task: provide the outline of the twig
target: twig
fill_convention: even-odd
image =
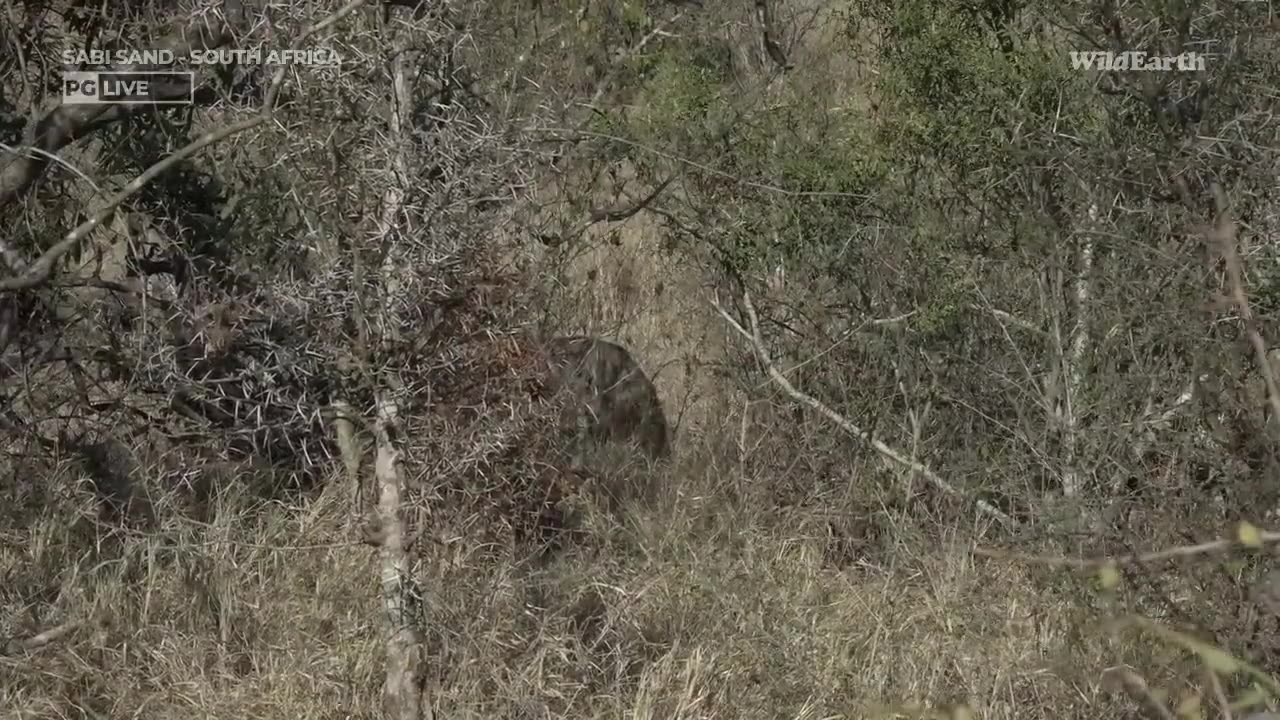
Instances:
[[[591,210],[588,220],[560,236],[552,235],[545,235],[539,238],[544,244],[550,247],[556,247],[568,241],[573,241],[577,239],[591,227],[599,223],[606,222],[613,223],[625,221],[647,208],[661,195],[671,182],[678,176],[678,172],[672,174],[643,199],[628,206],[608,208],[595,208]]]

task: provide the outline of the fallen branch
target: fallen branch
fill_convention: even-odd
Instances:
[[[712,304],[731,327],[751,344],[752,348],[772,380],[794,400],[820,413],[848,433],[866,442],[884,458],[917,473],[946,494],[971,500],[979,511],[996,519],[1005,525],[1012,526],[1018,524],[1013,518],[981,498],[972,498],[948,482],[927,466],[893,449],[820,401],[794,387],[784,374],[778,370],[760,334],[758,318],[749,293],[744,293],[744,304],[751,328],[750,332],[737,321],[715,300]]]

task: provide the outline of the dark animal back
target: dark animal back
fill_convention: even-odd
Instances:
[[[666,420],[656,388],[628,351],[618,344],[597,338],[582,336],[556,337],[547,343],[548,352],[561,373],[560,387],[569,386],[593,417],[594,429],[606,439],[621,442],[633,441],[649,456],[656,459],[669,455],[670,445]]]

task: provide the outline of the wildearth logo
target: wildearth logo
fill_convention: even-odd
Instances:
[[[124,72],[96,71],[64,72],[62,98],[63,104],[140,104],[161,105],[192,104],[194,99],[194,73],[189,71],[168,72],[148,71]]]
[[[1205,71],[1207,57],[1194,51],[1171,56],[1159,56],[1140,51],[1115,52],[1111,51],[1069,51],[1073,69],[1109,71]]]

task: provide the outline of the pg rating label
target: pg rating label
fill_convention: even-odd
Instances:
[[[192,104],[194,97],[194,73],[189,71],[145,71],[123,72],[99,71],[63,72],[62,100],[64,104],[130,104],[173,105]]]

